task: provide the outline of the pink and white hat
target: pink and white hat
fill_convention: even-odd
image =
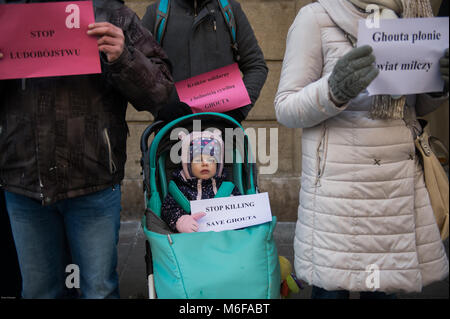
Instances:
[[[223,172],[224,162],[224,143],[221,136],[221,131],[216,128],[213,132],[205,130],[201,132],[195,131],[189,134],[182,132],[178,133],[178,137],[181,141],[181,160],[184,174],[187,179],[191,179],[192,177],[191,166],[189,165],[196,156],[201,155],[207,155],[212,156],[216,159],[218,166],[216,176],[221,176]]]

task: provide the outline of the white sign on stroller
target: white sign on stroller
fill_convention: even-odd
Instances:
[[[199,226],[199,232],[220,231],[239,229],[268,222],[272,221],[272,216],[268,193],[260,193],[253,195],[246,195],[221,198],[216,198],[194,201],[190,201],[192,214],[202,212],[207,214],[198,220]]]

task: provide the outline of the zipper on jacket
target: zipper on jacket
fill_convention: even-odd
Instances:
[[[24,77],[22,80],[21,78],[22,86],[22,91],[25,91],[26,89],[26,80]]]
[[[328,147],[328,129],[324,123],[322,129],[322,134],[320,142],[318,145],[316,153],[317,163],[316,161],[317,173],[315,184],[316,187],[321,187],[321,185],[320,180],[324,173],[325,169],[327,155]]]
[[[197,0],[194,0],[194,17],[197,17],[197,8],[198,4],[197,6]]]
[[[215,16],[215,11],[216,10],[212,9],[210,11],[211,18],[212,16],[213,24],[213,29],[216,33],[217,29],[217,24]]]
[[[112,157],[112,150],[109,136],[107,128],[104,128],[104,135],[108,149],[109,165],[109,169],[111,174],[113,174],[116,172],[116,168],[117,169]]]
[[[44,196],[42,191],[43,187],[43,186],[40,176],[39,177],[39,184],[41,192],[40,192],[39,196],[41,200],[42,204],[43,206],[45,202],[44,200]]]
[[[38,168],[39,180],[40,191],[41,191],[39,195],[41,202],[42,206],[46,205],[45,204],[45,196],[43,194],[43,188],[44,186],[40,177],[40,172]]]
[[[45,204],[45,202],[44,189],[43,191],[44,186],[42,182],[41,175],[40,163],[39,158],[39,148],[38,139],[36,139],[36,148],[35,146],[37,165],[37,169],[39,184],[40,191],[39,198],[40,196],[42,206],[46,205]]]

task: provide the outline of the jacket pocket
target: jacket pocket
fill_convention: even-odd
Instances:
[[[111,174],[112,174],[116,173],[117,169],[117,167],[113,159],[113,155],[110,137],[109,136],[108,129],[104,127],[103,134],[107,148],[108,154],[108,160],[109,170]]]

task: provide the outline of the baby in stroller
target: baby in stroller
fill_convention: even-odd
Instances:
[[[224,144],[222,139],[220,130],[195,132],[188,134],[180,131],[179,138],[181,141],[181,168],[173,173],[173,180],[181,192],[189,201],[213,198],[217,193],[219,189],[226,177],[223,169],[224,165]],[[174,232],[185,233],[196,232],[199,226],[197,221],[203,217],[206,213],[200,212],[190,214],[183,209],[175,200],[171,194],[168,194],[164,200],[161,210],[161,217]],[[234,187],[231,196],[241,195],[237,187]]]

